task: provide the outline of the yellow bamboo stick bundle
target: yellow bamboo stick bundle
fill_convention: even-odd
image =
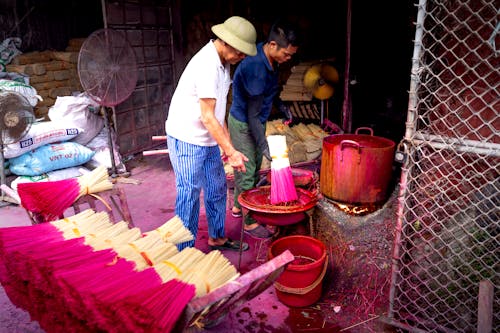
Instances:
[[[82,237],[88,234],[93,233],[97,233],[101,230],[103,230],[111,226],[112,224],[109,219],[109,217],[106,213],[102,212],[103,214],[97,213],[87,218],[84,222],[79,224],[72,228],[68,228],[63,231],[63,235],[66,239],[71,238],[78,237]]]
[[[164,260],[157,264],[153,266],[161,278],[163,282],[167,282],[174,278],[182,280],[183,275],[185,275],[192,266],[202,258],[205,254],[199,250],[195,248],[187,247],[189,248],[185,248],[181,251],[167,260]]]
[[[146,253],[148,257],[152,263],[154,265],[161,262],[161,261],[168,260],[173,256],[179,253],[179,251],[176,245],[175,244],[166,242],[166,243],[157,246],[146,251]]]
[[[272,121],[268,121],[266,124],[266,130],[265,135],[274,135],[279,134],[279,132],[275,125],[276,124]]]
[[[209,277],[210,285],[210,291],[226,283],[227,282],[236,278],[240,275],[237,271],[234,265],[232,265],[230,261],[219,251],[212,251],[206,256],[211,258],[207,261],[205,267],[197,267],[196,270],[200,272],[199,275],[205,275]]]
[[[61,231],[66,239],[78,237],[81,237],[86,234],[112,225],[107,214],[103,212],[97,213],[94,212],[93,214],[84,216],[80,216],[77,218],[66,218],[53,222],[57,222],[54,225]]]
[[[121,247],[116,251],[118,256],[130,261],[134,262],[136,271],[140,271],[153,266],[156,264],[169,259],[173,256],[179,252],[175,244],[169,243],[157,244],[156,246],[148,248],[147,250],[143,250],[135,246],[133,242]]]
[[[108,213],[102,212],[93,212],[93,214],[88,214],[87,216],[83,216],[77,219],[73,217],[65,218],[61,219],[64,223],[59,224],[60,230],[68,230],[74,227],[85,229],[90,229],[98,227],[93,225],[97,223],[97,224],[106,223],[111,224]]]
[[[85,237],[85,241],[87,245],[92,246],[96,250],[101,250],[106,249],[112,247],[110,241],[111,238],[118,236],[123,233],[129,230],[128,224],[124,221],[120,221],[105,230],[95,233],[90,234]]]
[[[135,227],[134,228],[126,230],[126,231],[119,234],[106,240],[114,250],[116,248],[121,245],[126,244],[138,239],[142,236],[141,230],[139,228]]]
[[[160,245],[164,245],[165,241],[161,238],[159,234],[155,233],[148,233],[150,234],[146,234],[142,237],[132,242],[138,248],[144,251],[157,246]]]
[[[106,166],[101,165],[91,171],[77,178],[80,186],[80,190],[78,198],[84,195],[89,194],[96,193],[112,189],[114,184],[109,180],[108,172]]]
[[[313,138],[317,138],[317,137],[311,130],[308,126],[302,123],[298,123],[298,124],[294,126],[291,128],[300,139],[300,140],[304,141]]]
[[[320,138],[323,138],[330,135],[330,134],[323,130],[319,125],[312,123],[306,125],[314,135]]]
[[[122,220],[114,224],[112,224],[107,228],[103,230],[99,230],[98,232],[86,235],[90,238],[91,237],[108,238],[116,236],[123,232],[129,230],[128,223]]]
[[[142,269],[146,266],[144,258],[141,253],[141,251],[134,246],[133,243],[129,243],[120,245],[118,248],[115,248],[116,254],[117,252],[118,257],[125,259],[129,261],[134,262],[135,266],[135,269],[138,271]]]
[[[196,297],[202,296],[212,291],[230,281],[235,279],[240,275],[235,268],[225,256],[218,250],[215,250],[210,252],[206,255],[191,268],[189,277],[184,277],[183,281],[196,285]]]
[[[117,244],[113,248],[118,255],[119,256],[128,260],[136,262],[136,268],[139,270],[144,269],[147,265],[152,266],[152,263],[147,254],[148,250],[157,247],[165,247],[166,243],[162,240],[158,234],[150,234],[143,237],[136,239],[131,242],[121,244]]]
[[[193,240],[194,238],[193,234],[185,227],[181,219],[176,215],[161,226],[146,234],[154,233],[158,233],[163,240],[170,243],[179,244],[188,241]]]
[[[83,211],[70,217],[60,219],[55,221],[49,222],[51,224],[55,226],[56,228],[61,229],[69,225],[74,226],[84,221],[89,217],[95,214],[95,211],[91,209],[87,209]]]

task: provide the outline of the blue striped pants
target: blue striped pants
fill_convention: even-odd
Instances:
[[[208,236],[214,238],[225,238],[225,231],[224,227],[226,212],[227,188],[226,178],[220,152],[219,146],[213,146],[209,147],[190,144],[167,135],[167,142],[170,160],[174,171],[177,191],[175,212],[196,238],[198,229],[200,206],[200,195],[202,189],[208,228]],[[186,247],[194,247],[194,240],[178,244],[178,249],[181,250]]]

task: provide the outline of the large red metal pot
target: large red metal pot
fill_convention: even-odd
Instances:
[[[336,201],[353,204],[372,204],[381,203],[386,200],[387,190],[391,177],[395,143],[387,138],[373,136],[373,129],[362,127],[356,130],[355,134],[337,134],[328,136],[323,139],[323,146],[320,176],[320,191],[327,197]],[[359,134],[359,130],[368,130],[370,134]]]

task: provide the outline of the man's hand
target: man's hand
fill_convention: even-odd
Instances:
[[[234,150],[234,151],[230,156],[226,155],[228,160],[229,165],[236,171],[241,172],[246,172],[246,168],[244,163],[248,161],[248,158],[242,153],[236,150]]]
[[[289,107],[284,104],[281,104],[279,108],[280,111],[284,114],[285,118],[284,122],[283,122],[285,125],[289,125],[293,120],[293,116]]]

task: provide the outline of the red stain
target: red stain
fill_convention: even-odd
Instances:
[[[340,332],[341,328],[334,323],[333,323],[325,316],[326,314],[321,309],[311,308],[290,308],[289,315],[285,322],[292,330],[294,332],[298,332],[333,333]]]

